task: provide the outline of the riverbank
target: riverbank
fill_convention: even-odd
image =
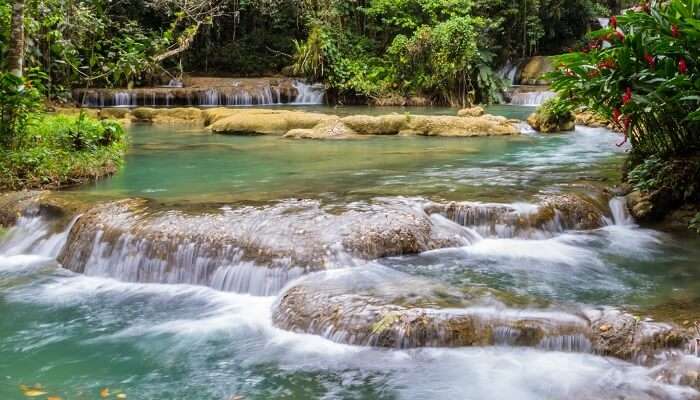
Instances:
[[[42,115],[29,125],[16,146],[12,148],[0,149],[0,190],[12,190],[38,188],[58,188],[82,184],[115,173],[121,165],[126,148],[126,136],[121,126],[115,121],[108,119],[99,121],[85,115],[81,114],[76,116],[54,115]]]

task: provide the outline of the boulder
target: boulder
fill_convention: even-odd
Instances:
[[[262,134],[283,135],[293,129],[310,129],[322,122],[336,118],[326,114],[292,111],[248,110],[248,112],[238,112],[226,117],[219,119],[210,125],[210,129],[215,133],[234,134]]]
[[[532,113],[527,119],[528,124],[537,131],[543,133],[556,133],[569,131],[573,131],[575,127],[575,121],[572,113],[564,118],[551,117],[546,115],[538,110],[538,112]]]

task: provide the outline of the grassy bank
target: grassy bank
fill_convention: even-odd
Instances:
[[[107,120],[99,121],[85,115],[71,116],[45,114],[29,124],[25,133],[11,148],[0,148],[0,190],[14,190],[34,188],[55,188],[83,183],[116,172],[121,165],[126,147],[126,136],[121,126],[116,122]]]

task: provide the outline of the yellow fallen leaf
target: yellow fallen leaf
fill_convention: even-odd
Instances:
[[[48,393],[40,389],[34,388],[27,388],[27,389],[23,391],[23,394],[28,397],[34,397],[41,396],[46,394]]]
[[[51,396],[47,397],[47,400],[62,400],[62,398],[57,396]]]
[[[102,388],[99,393],[100,397],[105,398],[109,397],[110,393],[108,388]]]
[[[116,398],[119,399],[126,399],[127,397],[127,395],[123,393],[120,393],[116,395]]]

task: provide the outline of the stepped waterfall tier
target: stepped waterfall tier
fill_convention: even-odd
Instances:
[[[77,89],[73,91],[73,99],[79,104],[86,107],[136,107],[140,106],[161,107],[188,106],[213,107],[218,106],[251,106],[292,104],[293,105],[306,105],[323,104],[325,92],[323,85],[315,84],[309,84],[301,80],[283,78],[285,79],[219,79],[213,82],[207,81],[207,85],[181,86],[166,86],[151,88],[123,89]]]
[[[124,167],[112,177],[60,191],[24,191],[0,193],[0,398],[12,399],[39,392],[66,399],[88,393],[109,398],[289,399],[544,399],[697,399],[700,395],[700,359],[695,356],[693,324],[700,314],[699,238],[660,227],[640,226],[630,213],[625,188],[611,188],[628,147],[615,145],[620,135],[603,128],[578,127],[568,134],[544,135],[526,130],[514,135],[423,135],[398,133],[409,128],[445,129],[444,121],[457,119],[455,110],[435,109],[439,115],[371,114],[376,110],[314,108],[314,112],[261,109],[171,109],[158,115],[154,108],[135,108]],[[242,126],[244,114],[281,125],[341,123],[355,132],[348,140],[293,140],[280,130],[265,134],[214,134],[211,124],[228,119],[228,126]],[[516,105],[487,110],[502,116],[483,119],[515,127]],[[299,101],[317,102],[316,94],[289,94]],[[208,123],[185,124],[189,117]],[[470,124],[475,131],[492,125]]]

